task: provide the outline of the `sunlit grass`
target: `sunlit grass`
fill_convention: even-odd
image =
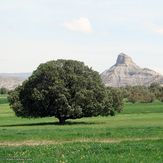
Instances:
[[[1,159],[4,163],[8,161],[7,159],[11,159],[10,161],[15,162],[13,163],[19,162],[23,162],[23,160],[27,162],[39,163],[48,162],[67,162],[74,163],[78,162],[87,163],[106,163],[110,162],[113,163],[122,162],[147,163],[147,162],[152,163],[158,163],[163,161],[163,140],[158,141],[137,141],[131,142],[113,143],[115,144],[109,143],[72,143],[55,145],[37,146],[28,146],[10,147],[6,147],[0,148],[0,153]]]
[[[125,104],[124,112],[113,117],[101,117],[85,118],[74,120],[68,120],[67,124],[62,126],[58,124],[58,120],[53,117],[48,118],[30,119],[24,119],[16,117],[13,112],[9,107],[8,103],[0,104],[0,159],[6,162],[5,158],[28,158],[33,160],[33,162],[56,162],[123,162],[163,162],[163,104],[159,102],[155,102],[150,104]],[[28,145],[37,144],[37,146],[30,146],[20,145],[24,142]],[[44,142],[43,145],[39,145],[40,142]],[[16,162],[19,160],[12,160],[12,162]],[[0,97],[1,100],[6,97]],[[14,146],[10,146],[13,142]]]

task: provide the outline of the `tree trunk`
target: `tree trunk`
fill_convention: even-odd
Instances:
[[[59,124],[64,125],[65,123],[65,118],[60,118],[62,117],[58,118],[59,120]]]

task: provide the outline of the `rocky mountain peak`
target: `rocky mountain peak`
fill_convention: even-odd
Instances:
[[[145,68],[141,68],[133,62],[132,58],[127,55],[123,53],[120,53],[118,56],[117,60],[115,65],[114,65],[109,69],[104,71],[101,75],[103,82],[106,86],[118,87],[133,86],[139,85],[148,86],[153,83],[157,83],[162,84],[163,82],[163,76],[156,72],[152,70]]]
[[[116,65],[124,64],[127,65],[136,64],[131,60],[133,59],[124,53],[120,53],[118,56],[116,63]]]

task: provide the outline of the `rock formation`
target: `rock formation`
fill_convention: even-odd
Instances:
[[[153,83],[158,83],[162,84],[163,82],[163,76],[156,72],[147,68],[141,68],[133,62],[133,61],[130,57],[123,53],[122,53],[118,56],[116,64],[109,69],[105,71],[101,74],[101,79],[102,77],[103,83],[107,86],[117,87],[134,86],[139,85],[148,86],[152,84]]]
[[[8,89],[11,90],[15,88],[19,85],[21,85],[23,81],[29,77],[30,73],[23,73],[15,74],[5,73],[1,73],[0,76],[0,88],[1,88],[3,87]]]

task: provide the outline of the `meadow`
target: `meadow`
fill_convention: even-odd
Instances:
[[[155,163],[163,162],[163,103],[157,101],[150,104],[144,104],[140,103],[134,104],[126,103],[123,112],[113,117],[101,117],[85,118],[73,120],[68,120],[67,124],[62,126],[58,124],[58,120],[53,117],[48,118],[30,119],[24,119],[16,117],[13,112],[9,107],[6,96],[0,96],[0,162],[32,162],[36,163],[49,162],[47,163],[56,162],[81,162],[85,163],[93,162],[98,163],[109,162],[113,163],[122,162],[135,163],[140,162],[145,163],[147,162],[152,163],[157,162]]]

